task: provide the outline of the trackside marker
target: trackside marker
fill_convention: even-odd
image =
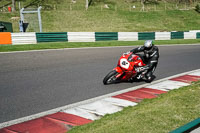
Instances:
[[[64,124],[63,124],[56,122],[52,121],[45,117],[42,117],[40,118],[26,122],[25,122],[11,126],[6,128],[7,131],[13,131],[17,133],[57,133],[55,132],[59,133],[63,133],[68,131],[67,130]],[[5,132],[0,132],[3,133],[7,133]]]
[[[128,101],[126,100],[115,98],[109,97],[101,100],[99,100],[90,104],[88,104],[81,106],[76,107],[76,108],[64,110],[63,112],[76,115],[87,119],[94,120],[100,119],[100,118],[106,114],[109,114],[117,112],[122,110],[123,107],[133,106],[137,105],[137,103]]]
[[[143,92],[144,92],[155,95],[156,96],[160,94],[167,93],[167,91],[158,90],[154,89],[146,88],[139,88],[141,89],[137,89],[139,90]]]
[[[147,86],[145,87],[159,90],[166,91],[167,91],[180,88],[181,87],[190,85],[190,84],[182,82],[175,81],[169,80],[167,80],[153,85]]]
[[[144,98],[135,97],[127,95],[123,95],[122,94],[118,95],[112,97],[117,98],[130,101],[138,103],[142,101],[143,99]]]
[[[0,129],[0,133],[18,133],[13,131],[12,131],[5,128],[4,129]]]
[[[92,121],[78,116],[66,113],[60,112],[57,113],[53,114],[46,116],[46,117],[54,119],[60,121],[64,123],[66,122],[67,123],[72,123],[68,125],[76,126],[83,125],[89,123],[93,122]]]
[[[70,129],[71,129],[72,126],[77,126],[87,124],[93,121],[77,116],[74,115],[61,112],[59,112],[54,114],[53,114],[40,118],[26,122],[19,124],[14,125],[6,128],[2,130],[0,130],[1,133],[27,133],[36,133],[34,132],[41,133],[56,133],[54,132],[64,133]],[[16,132],[13,132],[14,131]]]
[[[5,129],[0,130],[0,133],[18,133],[13,131],[12,131],[5,128]]]
[[[189,75],[186,75],[182,76],[170,79],[170,80],[183,82],[188,83],[190,83],[194,81],[198,81],[200,78],[200,76]]]
[[[113,97],[122,99],[131,101],[136,102],[141,102],[143,99],[148,98],[149,99],[157,97],[158,96],[152,93],[147,92],[149,91],[146,91],[138,89],[136,90],[131,91],[124,93],[123,93],[119,95],[113,96]]]
[[[94,113],[98,115],[103,116],[107,114],[111,114],[122,110],[124,108],[117,106],[113,105],[107,102],[101,100],[88,104],[79,106],[79,108],[83,109],[89,112]]]
[[[96,120],[102,118],[100,116],[95,114],[96,113],[87,112],[89,111],[76,107],[74,108],[68,109],[63,111],[63,112],[76,115],[84,118],[92,120]]]
[[[137,103],[125,100],[111,97],[110,98],[106,98],[102,100],[110,103],[114,105],[124,107],[133,106],[137,105]]]

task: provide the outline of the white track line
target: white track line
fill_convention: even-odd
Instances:
[[[0,52],[0,54],[9,54],[20,53],[35,52],[41,52],[56,51],[70,50],[74,50],[89,49],[97,49],[102,48],[100,49],[107,48],[116,48],[129,47],[133,47],[142,46],[140,45],[135,45],[131,46],[119,46],[105,47],[88,47],[74,48],[67,48],[53,49],[49,49],[35,50],[21,51],[4,52]],[[164,45],[156,45],[160,47],[161,46],[193,46],[200,45],[200,44],[168,44]]]

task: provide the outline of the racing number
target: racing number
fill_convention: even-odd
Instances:
[[[128,59],[124,59],[124,58],[120,60],[120,66],[123,68],[128,69],[130,64],[127,60]]]

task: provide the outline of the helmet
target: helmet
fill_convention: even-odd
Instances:
[[[150,49],[151,49],[153,45],[153,41],[151,40],[146,40],[144,44],[145,49],[149,50]]]

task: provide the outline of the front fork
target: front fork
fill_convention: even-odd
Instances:
[[[116,77],[117,78],[118,78],[124,73],[120,67],[118,66],[113,69],[114,70],[119,73],[118,74]]]

